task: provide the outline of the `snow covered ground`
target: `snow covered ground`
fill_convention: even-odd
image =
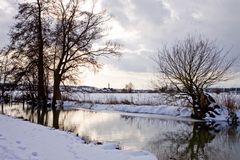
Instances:
[[[76,92],[72,92],[66,93],[68,92],[63,92],[63,96],[67,98],[69,100],[85,102],[91,103],[106,104],[125,104],[146,105],[166,105],[181,106],[186,105],[187,101],[180,96],[182,95],[172,95],[164,93],[88,93]]]
[[[64,102],[64,107],[65,109],[76,108],[82,108],[95,110],[100,111],[116,111],[132,113],[139,113],[154,114],[165,115],[183,117],[190,117],[191,113],[192,113],[192,109],[190,108],[177,106],[163,105],[152,106],[148,105],[134,105],[114,104],[101,104],[85,103],[71,102],[68,101]]]
[[[85,144],[81,138],[76,136],[71,133],[63,132],[65,131],[56,130],[39,125],[5,116],[6,115],[0,115],[0,159],[3,160],[114,160],[156,160],[156,157],[150,153],[143,151],[135,151],[119,150],[115,149],[117,145],[111,144],[96,145],[94,144]]]

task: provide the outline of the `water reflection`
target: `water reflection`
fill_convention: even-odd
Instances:
[[[4,105],[5,104],[1,103],[1,113],[4,114]]]
[[[149,145],[154,152],[158,155],[159,159],[207,159],[206,155],[204,150],[207,143],[209,143],[214,139],[215,135],[210,132],[209,133],[208,127],[203,123],[199,123],[197,122],[193,124],[193,130],[183,128],[177,131],[170,131],[166,133],[164,133],[164,138],[159,139],[158,141],[154,140],[153,141],[149,143]],[[159,149],[163,146],[167,147],[163,150]],[[162,155],[165,155],[165,157],[162,157]],[[162,152],[160,151],[164,151],[164,154]]]
[[[149,117],[139,117],[134,114],[125,114],[105,112],[97,112],[86,110],[71,110],[58,112],[35,110],[28,107],[22,107],[19,105],[13,105],[12,107],[6,106],[3,110],[5,114],[18,117],[21,117],[32,122],[73,132],[79,135],[86,137],[90,140],[103,141],[119,143],[122,149],[129,149],[146,150],[151,152],[157,156],[159,160],[165,160],[169,159],[178,160],[187,159],[196,160],[207,159],[211,160],[218,159],[222,160],[229,159],[237,160],[240,155],[240,128],[237,126],[230,126],[224,123],[208,123],[177,120],[153,118]]]
[[[192,126],[192,130],[188,128],[182,128],[175,131],[168,131],[162,135],[159,135],[159,139],[158,137],[153,138],[148,144],[147,148],[149,148],[151,152],[155,153],[159,160],[171,159],[176,160],[209,160],[221,159],[223,160],[228,159],[235,160],[239,159],[240,135],[239,128],[236,126],[229,126],[224,123],[220,123],[208,124],[200,122],[195,122]]]

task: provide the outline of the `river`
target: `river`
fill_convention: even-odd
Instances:
[[[200,159],[205,160],[238,160],[240,157],[240,126],[230,126],[226,123],[222,122],[216,123],[212,122],[208,123],[181,118],[162,116],[147,114],[131,114],[119,112],[112,112],[94,111],[82,109],[76,109],[61,111],[53,114],[51,111],[45,113],[39,112],[30,108],[24,107],[20,104],[16,104],[11,106],[5,105],[2,109],[2,113],[15,117],[22,118],[29,121],[42,124],[47,126],[61,129],[67,131],[73,132],[77,135],[84,137],[85,141],[111,142],[119,144],[121,149],[144,150],[151,152],[160,160],[183,160],[192,159],[196,160]]]

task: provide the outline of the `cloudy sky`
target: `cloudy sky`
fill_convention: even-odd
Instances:
[[[95,74],[89,72],[85,73],[81,76],[83,85],[91,85],[99,87],[107,87],[109,82],[112,87],[119,88],[123,88],[127,83],[132,82],[136,88],[151,88],[151,82],[154,78],[155,67],[150,57],[155,54],[162,46],[166,44],[170,45],[177,41],[182,39],[190,34],[196,35],[200,34],[212,40],[216,40],[216,43],[227,50],[231,49],[230,57],[235,57],[240,56],[240,0],[98,0],[99,8],[106,9],[112,17],[109,25],[112,29],[107,37],[122,44],[122,50],[123,56],[119,58],[104,59],[100,60],[105,64],[100,72]],[[12,17],[16,14],[17,9],[16,0],[1,0],[0,5],[0,46],[7,44],[7,35],[9,28],[13,23]],[[240,87],[240,73],[240,58],[234,66],[233,71],[236,72],[236,79],[225,83],[217,84],[220,86],[236,86]]]

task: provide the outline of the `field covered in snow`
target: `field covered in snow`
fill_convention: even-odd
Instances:
[[[183,96],[179,95],[172,95],[164,93],[90,93],[74,92],[66,93],[67,92],[63,93],[64,97],[70,100],[82,102],[92,103],[99,104],[125,104],[146,105],[165,105],[182,106],[187,104],[186,100],[181,97]]]
[[[63,95],[65,99],[81,102],[91,103],[98,104],[125,104],[146,105],[160,105],[181,106],[185,106],[183,107],[189,106],[189,102],[186,100],[186,96],[179,94],[157,93],[94,93],[72,92],[63,92]],[[231,99],[235,104],[237,108],[239,108],[240,102],[240,94],[230,93],[223,93],[217,94],[211,93],[210,95],[215,99],[218,104],[223,105],[225,104],[227,100]]]
[[[69,101],[75,101],[83,103],[102,104],[124,104],[133,105],[152,105],[150,106],[165,105],[183,107],[189,107],[190,105],[188,101],[186,100],[186,96],[181,94],[177,94],[171,93],[173,94],[165,93],[136,93],[138,92],[132,93],[98,93],[82,91],[81,91],[77,89],[76,90],[68,92],[62,92],[63,100]],[[234,104],[236,108],[240,108],[240,94],[223,92],[223,93],[218,94],[214,93],[210,93],[210,94],[216,101],[219,105],[225,105],[227,100],[231,100]],[[13,99],[20,97],[24,94],[27,94],[23,91],[15,91],[7,93],[12,96]]]

